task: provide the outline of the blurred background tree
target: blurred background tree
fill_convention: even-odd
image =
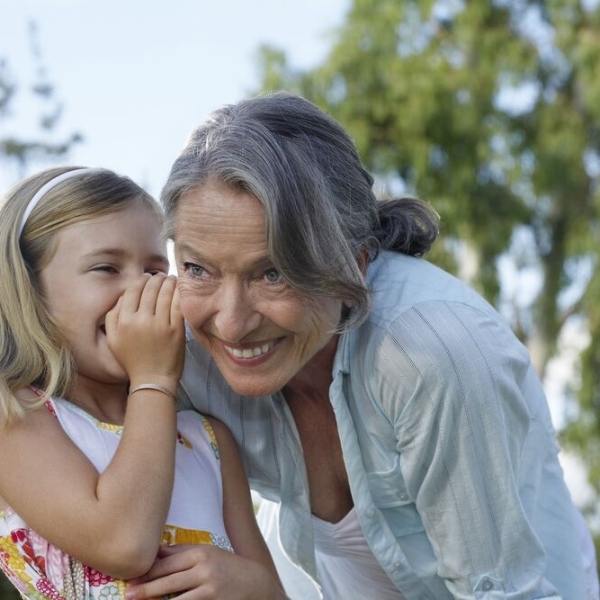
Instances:
[[[17,80],[10,68],[10,63],[6,57],[0,57],[0,165],[12,173],[11,181],[24,177],[28,165],[43,165],[66,157],[70,149],[83,139],[79,133],[71,133],[58,140],[57,130],[63,110],[63,105],[56,97],[55,88],[48,77],[38,39],[38,30],[36,24],[31,22],[27,33],[31,46],[31,55],[34,67],[32,81]],[[0,600],[17,600],[20,596],[16,590],[0,572]],[[34,122],[32,126],[28,123],[27,131],[19,134],[19,124],[22,116],[32,117]],[[13,125],[13,131],[9,131],[9,125]]]
[[[470,282],[501,310],[528,349],[542,378],[547,380],[549,366],[560,350],[560,342],[574,335],[582,342],[575,372],[563,391],[566,406],[560,441],[583,457],[596,496],[586,511],[590,524],[597,523],[600,491],[600,274],[598,267],[600,244],[600,11],[597,0],[481,0],[474,2],[455,0],[352,0],[344,24],[335,32],[328,55],[317,68],[296,70],[281,50],[266,45],[258,51],[262,91],[285,89],[303,94],[331,113],[350,131],[366,164],[377,175],[382,191],[415,194],[429,200],[441,216],[441,240],[429,258]]]
[[[17,80],[6,57],[0,57],[0,163],[2,167],[14,171],[14,180],[24,177],[27,166],[47,163],[65,157],[74,144],[82,141],[81,135],[75,132],[58,138],[58,128],[64,105],[57,99],[55,87],[48,75],[39,42],[38,28],[35,22],[30,22],[27,33],[30,43],[33,71],[31,81]],[[12,132],[8,129],[12,124]]]

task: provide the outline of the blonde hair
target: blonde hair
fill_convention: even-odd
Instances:
[[[62,336],[49,311],[40,279],[40,273],[49,262],[55,250],[55,236],[64,227],[121,210],[137,203],[149,207],[162,222],[161,208],[152,197],[130,179],[105,169],[83,170],[80,175],[61,182],[47,192],[26,219],[21,235],[19,231],[23,216],[32,198],[41,187],[60,175],[79,167],[62,167],[45,170],[26,179],[8,191],[0,206],[0,330],[0,421],[9,424],[23,417],[26,410],[37,408],[52,395],[64,395],[72,384],[75,369],[70,346]],[[24,406],[15,396],[16,391],[31,384],[43,391],[43,396],[36,402]]]

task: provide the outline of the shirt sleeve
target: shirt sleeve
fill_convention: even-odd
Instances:
[[[499,317],[460,303],[434,301],[417,305],[406,312],[387,330],[376,356],[376,393],[393,425],[405,483],[421,517],[438,562],[438,573],[455,598],[524,600],[532,598],[560,598],[555,589],[545,578],[546,566],[544,549],[531,524],[522,495],[528,477],[542,477],[535,464],[544,464],[543,454],[555,454],[554,437],[545,398],[526,351]],[[541,460],[526,460],[533,429]]]

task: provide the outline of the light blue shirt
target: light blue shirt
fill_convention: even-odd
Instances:
[[[543,390],[526,351],[497,312],[467,285],[423,260],[385,251],[369,266],[368,281],[373,293],[373,305],[366,323],[340,337],[333,368],[330,398],[336,417],[351,492],[365,537],[381,565],[408,600],[476,599],[480,600],[585,599],[586,591],[573,506],[559,465],[555,435]],[[310,575],[315,575],[313,539],[307,480],[300,441],[290,412],[282,395],[258,398],[240,397],[227,386],[211,357],[190,337],[182,388],[195,407],[226,422],[237,440],[252,487],[267,498],[280,502],[280,536],[290,558]]]

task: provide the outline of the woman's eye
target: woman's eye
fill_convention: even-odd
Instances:
[[[264,274],[264,278],[270,283],[281,283],[283,280],[282,276],[276,268],[271,268],[266,270]]]
[[[200,277],[205,273],[205,269],[199,265],[193,263],[187,262],[183,262],[184,271],[190,273],[194,277]]]

